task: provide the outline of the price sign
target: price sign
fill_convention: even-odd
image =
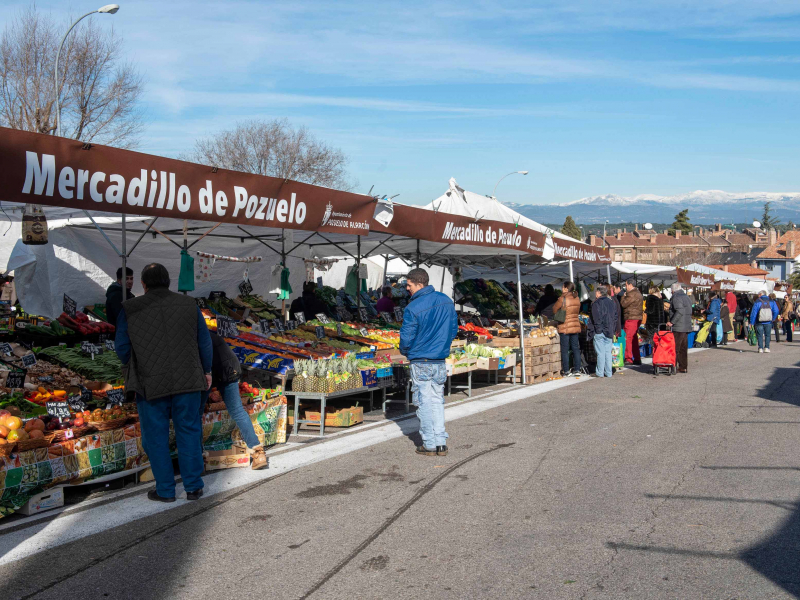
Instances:
[[[360,332],[363,337],[367,337],[368,335],[368,331],[366,328],[362,328],[361,327]]]
[[[305,324],[306,322],[305,314],[302,312],[296,312],[298,313],[294,313],[295,320],[296,320],[301,324]]]
[[[69,418],[71,414],[70,407],[67,402],[46,402],[46,405],[45,405],[47,413],[54,417],[59,418]]]
[[[83,402],[90,402],[93,398],[91,390],[83,386],[79,386],[81,390],[80,397]]]
[[[330,323],[329,319],[328,318],[324,313],[318,313],[315,315],[318,320],[324,324],[326,324]]]
[[[388,323],[392,322],[392,318],[390,314],[384,311],[380,313],[381,318],[387,323]]]
[[[115,351],[115,342],[112,340],[106,340],[104,344],[106,349],[113,352]]]
[[[283,321],[280,319],[274,319],[273,322],[273,326],[276,331],[283,332],[285,331],[285,327]]]
[[[14,389],[19,389],[24,388],[25,379],[26,375],[26,371],[11,371],[7,373],[6,383],[6,387]]]
[[[224,291],[211,291],[209,295],[209,300],[215,300],[226,297],[226,295]]]
[[[81,344],[81,353],[88,355],[98,355],[103,352],[103,348],[99,347],[92,343],[84,340]]]
[[[13,351],[9,343],[0,343],[0,353],[1,353],[6,356],[12,355]]]
[[[270,331],[270,326],[269,322],[265,319],[261,319],[258,323],[259,331],[263,334],[269,334],[271,330]]]
[[[87,406],[83,400],[81,396],[70,396],[67,401],[71,409],[76,412],[82,412],[87,409]]]
[[[108,401],[111,405],[115,405],[120,406],[124,403],[125,399],[125,394],[124,389],[112,389],[107,392],[107,397]]]
[[[395,307],[394,310],[395,321],[400,323],[403,319],[403,310],[399,307]]]
[[[343,321],[349,320],[352,318],[351,314],[342,306],[337,306],[336,311],[337,309],[337,314],[340,320],[345,320]]]
[[[336,325],[336,335],[338,336],[342,336],[343,334],[342,330],[342,326],[340,322],[337,322]]]
[[[367,309],[363,307],[359,307],[358,311],[360,320],[362,322],[367,322],[369,319],[369,317]]]
[[[77,305],[75,301],[66,294],[64,294],[62,307],[64,313],[73,318],[76,316],[77,309]]]
[[[203,309],[207,308],[206,299],[201,297],[195,299],[196,303],[199,308]]]
[[[459,317],[459,325],[462,326],[466,326],[466,322],[465,319]]]
[[[102,345],[108,339],[108,335],[106,334],[99,334],[99,341]]]
[[[252,292],[253,288],[249,280],[250,279],[244,279],[238,286],[239,291],[241,296],[248,296]]]
[[[289,320],[286,325],[286,329],[290,331],[296,329],[297,327],[297,322],[294,320]]]
[[[317,338],[317,339],[321,339],[325,337],[325,328],[322,326],[315,326],[315,334]]]
[[[39,382],[46,383],[53,382],[54,378],[51,376],[39,376],[38,379]]]
[[[37,364],[36,356],[32,353],[28,353],[22,357],[22,361],[23,367],[28,368],[33,366]]]
[[[235,321],[232,318],[217,316],[217,332],[221,337],[228,338],[232,338],[237,336],[238,332]]]

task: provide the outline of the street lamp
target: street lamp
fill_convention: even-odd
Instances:
[[[529,171],[525,170],[526,171],[517,171],[509,173],[505,175],[498,181],[493,190],[492,197],[492,198],[496,200],[495,193],[496,190],[500,182],[507,177],[513,174],[516,174],[527,175]]]
[[[60,112],[60,99],[59,86],[58,67],[60,54],[67,37],[72,30],[80,21],[89,16],[96,13],[105,14],[115,14],[121,8],[116,4],[109,4],[101,7],[82,16],[73,23],[64,35],[62,39],[57,53],[55,65],[55,83],[56,105],[57,133],[59,137],[62,135]]]

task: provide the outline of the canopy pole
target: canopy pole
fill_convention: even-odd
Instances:
[[[188,251],[188,220],[184,219],[183,224],[183,251]],[[188,291],[184,290],[182,295],[188,295]],[[124,253],[124,248],[123,251]]]
[[[440,293],[444,293],[443,292],[445,277],[446,267],[442,265],[442,274],[440,288]]]
[[[606,265],[607,277],[608,283],[611,284],[611,279],[610,264],[608,264]]]
[[[286,267],[285,238],[285,229],[281,229],[281,265],[284,270]],[[281,306],[281,316],[285,323],[286,320],[286,300],[283,298]]]
[[[388,270],[389,254],[385,254],[385,261],[383,277],[383,284],[384,286],[388,285]]]
[[[420,241],[421,240],[417,239],[416,248],[416,268],[420,268]]]
[[[121,285],[122,287],[123,301],[127,301],[127,262],[126,239],[126,216],[123,212],[122,216],[121,227],[122,230],[121,249],[120,255],[122,260],[122,281]]]
[[[356,292],[357,310],[360,315],[361,299],[360,295],[361,283],[360,274],[361,252],[361,243],[360,239],[361,237],[360,234],[357,238],[356,270],[357,278],[357,287]]]
[[[570,281],[574,283],[573,264],[573,260],[569,260],[569,273]]]
[[[523,309],[521,287],[521,279],[519,255],[516,255],[517,288],[518,301],[519,323],[520,348],[521,354],[521,378],[522,384],[526,384],[526,363],[524,347],[524,330]]]

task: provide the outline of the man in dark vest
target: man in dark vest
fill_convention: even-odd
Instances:
[[[163,265],[153,263],[142,269],[141,280],[145,295],[124,302],[117,323],[115,346],[123,367],[127,391],[135,391],[140,421],[143,447],[148,456],[156,482],[156,489],[148,492],[148,499],[174,503],[176,486],[169,446],[169,423],[171,418],[174,427],[181,475],[188,500],[198,500],[203,494],[202,474],[204,466],[201,445],[197,442],[203,436],[200,415],[201,393],[210,387],[213,351],[209,333],[202,315],[193,298],[169,291],[170,276]]]

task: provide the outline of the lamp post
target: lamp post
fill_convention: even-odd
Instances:
[[[62,134],[60,112],[60,103],[59,82],[58,69],[60,54],[67,37],[72,30],[80,21],[89,16],[96,13],[105,14],[115,14],[119,9],[119,5],[115,4],[105,5],[98,9],[90,12],[77,19],[70,27],[64,35],[60,43],[56,58],[55,67],[55,83],[56,105],[57,134],[60,138]]]
[[[501,178],[494,187],[492,194],[492,198],[496,200],[495,193],[496,190],[500,182],[507,177],[513,174],[517,174],[526,175],[530,172],[526,170],[524,171],[518,171],[512,172],[507,174],[502,177]]]

